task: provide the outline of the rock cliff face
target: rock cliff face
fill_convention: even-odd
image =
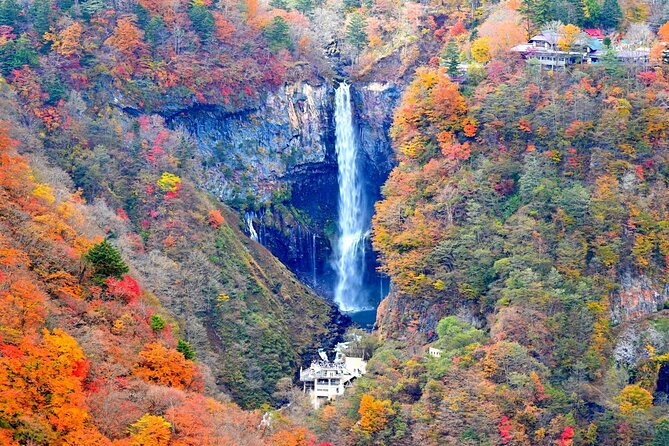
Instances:
[[[336,86],[331,84],[311,85],[302,83],[286,86],[269,95],[254,108],[231,114],[214,107],[200,107],[182,111],[168,118],[171,126],[184,128],[196,138],[204,160],[204,166],[201,185],[242,212],[250,211],[251,221],[262,243],[303,280],[327,295],[332,288],[334,275],[331,266],[333,240],[336,236],[338,190],[334,127],[334,93]],[[388,133],[392,120],[392,112],[399,95],[399,89],[391,84],[371,83],[353,86],[353,98],[368,199],[368,212],[371,219],[374,203],[380,196],[380,189],[395,164]],[[375,256],[369,256],[368,268],[373,271],[376,265]]]
[[[369,83],[353,89],[354,106],[357,120],[360,130],[360,142],[362,151],[371,170],[365,171],[369,173],[368,179],[372,189],[378,189],[379,185],[384,183],[395,164],[395,160],[389,133],[394,108],[399,98],[401,92],[396,85],[387,83]]]
[[[269,93],[263,102],[255,108],[232,114],[216,107],[203,107],[188,109],[170,117],[169,121],[172,126],[184,128],[194,135],[204,156],[206,170],[202,185],[225,200],[244,199],[250,195],[260,200],[271,199],[271,193],[279,187],[281,180],[297,167],[317,163],[332,163],[334,154],[333,149],[332,114],[331,105],[332,87],[327,85],[312,86],[305,83],[284,87],[274,93]]]
[[[669,299],[669,285],[658,283],[645,276],[633,276],[629,271],[622,276],[620,289],[611,296],[611,305],[612,319],[614,323],[620,323],[640,318],[641,317],[661,310]]]
[[[416,345],[421,345],[435,340],[437,333],[437,325],[442,318],[451,315],[456,315],[460,320],[465,321],[478,328],[483,327],[485,323],[479,308],[473,304],[454,305],[452,301],[449,303],[424,299],[411,299],[398,293],[396,289],[391,289],[378,306],[378,312],[376,324],[381,337],[386,338],[400,339]]]

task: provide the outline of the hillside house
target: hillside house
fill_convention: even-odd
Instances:
[[[555,69],[582,63],[590,63],[591,56],[603,48],[602,41],[587,34],[587,38],[580,39],[570,48],[566,51],[560,48],[559,42],[560,38],[559,34],[554,31],[544,31],[528,41],[528,43],[515,46],[510,50],[521,54],[525,59],[538,61],[540,65],[549,69]],[[593,35],[597,35],[593,31]]]
[[[340,395],[359,377],[365,374],[367,362],[364,357],[346,355],[349,343],[339,343],[335,349],[336,353],[334,361],[330,361],[325,353],[320,351],[321,360],[312,362],[311,366],[306,369],[300,369],[300,380],[303,384],[303,391],[310,396],[313,407],[317,409],[326,402],[336,399]]]
[[[558,69],[579,64],[599,64],[608,52],[603,43],[604,35],[600,29],[585,29],[583,37],[577,40],[574,45],[566,51],[559,46],[560,35],[554,31],[545,31],[535,36],[526,43],[513,47],[511,51],[519,53],[526,59],[535,61],[548,69]],[[650,50],[646,48],[639,48],[634,50],[624,49],[614,50],[616,57],[620,62],[639,65],[645,65],[649,63]]]
[[[428,352],[429,355],[436,358],[440,358],[443,352],[443,350],[433,347],[429,347]]]

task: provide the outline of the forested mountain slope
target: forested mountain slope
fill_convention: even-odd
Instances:
[[[109,439],[131,437],[115,444],[134,444],[142,438],[159,436],[167,441],[172,436],[182,444],[202,443],[206,437],[216,444],[258,444],[261,440],[251,427],[258,419],[228,404],[223,404],[202,396],[203,376],[192,360],[192,347],[177,338],[176,328],[150,293],[140,288],[116,250],[101,240],[102,233],[89,219],[89,212],[78,195],[70,194],[63,186],[51,187],[41,176],[50,171],[42,166],[38,175],[15,151],[16,142],[8,136],[12,131],[5,120],[0,135],[1,181],[0,220],[2,227],[0,239],[1,278],[0,295],[3,301],[0,326],[0,399],[2,426],[0,433],[3,444],[110,444]],[[195,425],[189,420],[195,413],[199,420]]]

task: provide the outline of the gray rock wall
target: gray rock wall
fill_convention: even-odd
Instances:
[[[274,93],[269,93],[261,104],[255,108],[232,114],[215,107],[194,108],[180,112],[170,119],[171,126],[183,128],[194,135],[206,162],[204,186],[225,200],[253,195],[262,200],[270,198],[272,190],[278,188],[282,180],[292,169],[304,164],[328,162],[333,154],[331,127],[332,112],[331,105],[332,88],[326,85],[316,86],[297,84],[284,87]]]

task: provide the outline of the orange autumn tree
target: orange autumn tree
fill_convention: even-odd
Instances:
[[[154,342],[146,345],[145,349],[139,353],[140,361],[135,367],[133,373],[148,382],[183,389],[198,387],[199,383],[195,365],[193,361],[185,359],[182,353],[176,350],[167,348],[162,343]]]
[[[3,341],[19,340],[22,336],[35,334],[38,328],[42,324],[45,314],[44,310],[45,296],[32,281],[22,268],[26,268],[31,264],[28,256],[22,251],[9,247],[6,239],[0,234],[0,281],[2,285],[0,289],[0,337]]]
[[[463,123],[467,110],[464,98],[460,93],[457,85],[451,81],[445,69],[434,69],[422,67],[417,70],[415,79],[406,90],[401,103],[395,114],[391,134],[396,149],[401,157],[423,162],[436,154],[435,150],[439,145],[438,138],[447,139],[445,134],[453,134],[463,128]]]
[[[144,49],[145,45],[143,41],[143,31],[138,28],[131,19],[127,17],[123,17],[118,20],[116,27],[112,35],[104,43],[111,46],[128,56],[134,53],[137,53]]]
[[[270,437],[270,443],[275,446],[308,446],[308,441],[311,435],[305,428],[296,428],[298,429],[286,430],[281,430]]]
[[[44,438],[51,445],[87,445],[92,441],[104,445],[104,439],[93,425],[86,405],[83,383],[88,371],[88,363],[76,340],[60,329],[54,329],[52,333],[44,329],[42,342],[34,343],[28,338],[15,345],[0,343],[0,417],[4,425],[14,430],[24,431],[28,437]]]
[[[111,36],[105,40],[105,44],[115,49],[116,53],[115,57],[116,63],[112,70],[117,78],[128,80],[138,71],[137,60],[145,53],[146,45],[143,40],[144,32],[136,26],[132,19],[128,17],[123,17],[118,19],[115,30]]]
[[[389,400],[378,400],[368,394],[364,394],[360,401],[359,413],[360,417],[355,429],[359,433],[364,437],[369,438],[383,430],[388,424],[391,418],[395,413]]]
[[[669,42],[669,21],[668,21],[662,25],[658,30],[658,36],[661,41],[665,42]]]

